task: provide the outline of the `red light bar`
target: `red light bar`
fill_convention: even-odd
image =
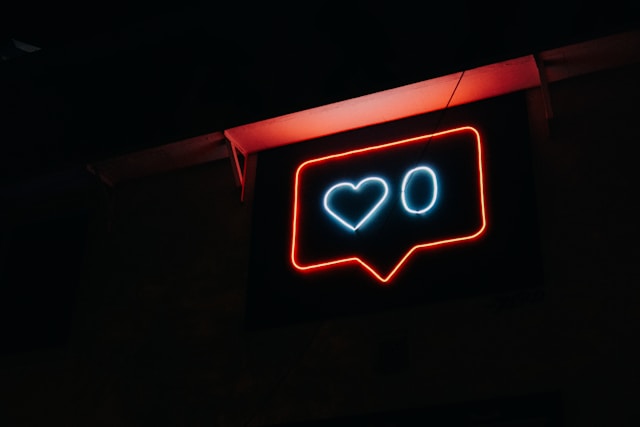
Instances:
[[[448,106],[454,106],[469,103],[539,86],[540,82],[539,75],[533,55],[522,57],[493,64],[355,98],[224,130],[224,134],[234,148],[246,156],[268,149],[377,124],[383,123],[443,109]]]

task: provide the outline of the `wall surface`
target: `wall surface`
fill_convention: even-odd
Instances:
[[[640,208],[634,146],[640,138],[636,116],[640,93],[640,65],[632,65],[551,84],[554,117],[547,128],[539,89],[528,93],[545,278],[544,289],[437,303],[416,307],[249,332],[243,327],[251,222],[251,203],[241,203],[228,159],[124,183],[103,194],[98,191],[88,226],[85,271],[77,287],[69,340],[60,346],[2,355],[0,369],[0,424],[10,426],[53,425],[104,426],[183,425],[258,426],[545,393],[558,394],[564,426],[631,426],[636,406],[639,352],[634,344],[640,326],[637,264]]]

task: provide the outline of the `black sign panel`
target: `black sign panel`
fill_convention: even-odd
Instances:
[[[253,211],[253,222],[248,294],[247,319],[249,327],[269,326],[341,315],[347,315],[447,298],[460,298],[537,286],[541,285],[541,268],[527,112],[523,94],[518,93],[437,112],[321,138],[264,152],[259,155]]]

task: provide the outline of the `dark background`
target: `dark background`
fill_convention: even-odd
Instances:
[[[345,4],[305,3],[278,5],[267,2],[252,3],[188,2],[141,2],[134,6],[124,2],[83,3],[79,2],[13,2],[2,7],[0,43],[8,43],[12,38],[40,47],[40,51],[4,62],[0,68],[3,99],[1,107],[4,152],[1,179],[9,182],[54,169],[107,157],[395,87],[470,68],[635,28],[640,15],[636,1],[615,1],[604,3],[535,1],[504,4],[497,2],[356,2]]]
[[[1,306],[0,425],[39,425],[188,425],[255,426],[351,417],[367,421],[404,422],[426,407],[419,419],[435,419],[448,411],[467,414],[453,421],[463,425],[523,424],[562,419],[570,426],[632,425],[637,406],[638,246],[637,107],[640,97],[638,61],[550,84],[555,116],[549,131],[538,89],[526,92],[542,256],[543,289],[464,297],[252,331],[245,329],[251,239],[251,203],[242,203],[227,159],[105,186],[87,170],[86,165],[191,137],[528,54],[639,28],[638,2],[522,2],[503,5],[480,2],[407,3],[357,2],[351,4],[301,3],[291,6],[186,2],[175,3],[75,2],[12,2],[0,8],[0,292]],[[31,54],[16,48],[13,39],[41,48]],[[135,163],[125,156],[118,165],[149,166],[152,157]]]

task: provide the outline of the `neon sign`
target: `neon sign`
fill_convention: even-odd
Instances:
[[[389,195],[389,188],[388,184],[384,179],[377,177],[368,177],[363,179],[356,185],[350,182],[341,182],[330,187],[326,192],[323,199],[323,205],[326,212],[338,221],[338,223],[351,230],[356,231],[372,217],[380,208]],[[437,180],[436,175],[430,167],[424,166],[420,166],[411,169],[406,173],[402,181],[401,188],[401,200],[403,208],[409,213],[416,214],[422,214],[428,212],[434,205],[437,199],[438,193]],[[361,190],[372,186],[369,184],[376,184],[380,194],[372,204],[364,209],[364,213],[357,223],[353,226],[353,222],[345,218],[344,214],[331,207],[330,201],[335,194],[346,191],[349,196],[354,197]],[[417,209],[409,207],[409,202],[407,202],[407,187],[411,182],[411,178],[418,173],[426,173],[430,178],[432,185],[432,189],[430,201],[423,208]]]
[[[390,283],[408,263],[411,257],[424,251],[472,242],[485,232],[487,226],[485,195],[483,148],[480,134],[473,126],[464,126],[439,132],[327,155],[303,161],[296,169],[294,179],[290,255],[290,263],[297,272],[311,273],[357,265],[382,284]],[[365,193],[370,193],[367,202],[360,206],[359,214],[349,216],[338,203],[340,196],[358,198]],[[327,183],[327,171],[336,171],[337,181]],[[337,229],[348,238],[335,234],[335,244],[326,243]],[[354,164],[359,171],[369,169],[369,173],[354,175]],[[343,233],[346,228],[354,233]],[[467,153],[460,158],[459,152]]]
[[[363,225],[373,214],[377,212],[379,208],[388,197],[389,192],[387,183],[382,179],[378,177],[369,177],[360,181],[357,185],[347,182],[343,182],[333,185],[325,194],[323,201],[324,209],[341,224],[350,230],[355,231]],[[366,187],[371,187],[371,183],[377,183],[382,189],[382,193],[378,199],[374,204],[357,223],[355,226],[353,225],[339,213],[330,207],[329,201],[333,195],[340,191],[345,189],[357,192]]]
[[[438,194],[438,190],[436,174],[434,172],[430,167],[425,166],[421,166],[412,169],[406,173],[403,179],[401,189],[401,199],[404,209],[408,212],[415,214],[423,214],[430,210],[434,205],[437,199]],[[410,208],[406,199],[407,186],[414,175],[420,172],[425,173],[430,177],[432,184],[432,196],[430,202],[424,207],[420,209],[416,209]]]
[[[300,142],[259,153],[251,209],[251,241],[247,276],[246,327],[261,328],[361,314],[426,304],[453,299],[457,300],[539,287],[544,281],[538,225],[531,138],[526,93],[522,92],[394,121],[375,123],[311,139],[297,138]],[[318,131],[331,130],[332,123],[321,129],[322,119],[317,117]]]

